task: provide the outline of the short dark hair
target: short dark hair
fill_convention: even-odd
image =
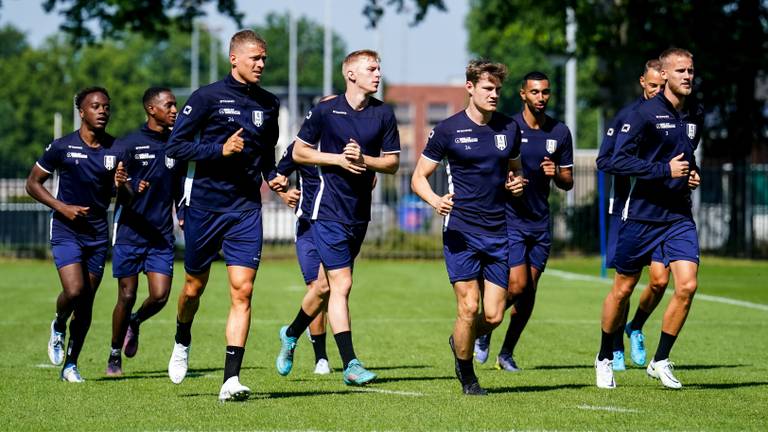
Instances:
[[[93,93],[101,93],[105,95],[109,101],[110,100],[110,96],[105,88],[97,86],[91,86],[93,87],[88,87],[81,90],[76,94],[75,99],[75,108],[80,109],[83,102],[87,96]]]
[[[670,47],[664,51],[660,54],[659,59],[663,67],[665,62],[671,57],[673,56],[686,57],[693,60],[693,54],[689,51],[685,49],[681,48],[674,47]]]
[[[661,60],[657,59],[650,59],[645,63],[642,75],[644,75],[650,70],[654,70],[660,73],[662,68]]]
[[[495,63],[485,59],[473,59],[468,65],[466,69],[466,81],[476,84],[481,79],[483,74],[487,74],[500,82],[498,83],[503,83],[508,73],[507,67],[501,63]]]
[[[171,89],[166,87],[151,87],[146,89],[143,95],[142,100],[143,106],[145,107],[150,104],[156,98],[162,93],[172,93]]]
[[[535,81],[545,81],[543,80],[549,81],[548,77],[545,73],[538,71],[531,71],[524,75],[521,81],[521,88],[525,88],[526,83],[530,80]]]
[[[254,43],[266,49],[267,43],[265,39],[255,31],[249,29],[245,29],[239,31],[234,34],[230,40],[230,44],[229,53],[231,54],[240,45],[244,43]]]

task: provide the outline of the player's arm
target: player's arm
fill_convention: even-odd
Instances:
[[[513,196],[520,196],[523,194],[524,188],[528,181],[523,175],[523,170],[522,163],[519,153],[516,158],[508,160],[508,174],[505,183],[505,188],[511,192]]]
[[[676,178],[688,175],[688,162],[682,159],[684,154],[678,155],[668,162],[655,162],[647,161],[638,157],[640,144],[645,140],[645,122],[636,115],[628,117],[626,122],[622,125],[617,137],[614,155],[611,161],[613,169],[613,174],[632,176],[648,180],[653,179]]]
[[[399,168],[399,159],[400,147],[399,134],[396,119],[393,111],[389,110],[385,118],[384,129],[382,136],[382,142],[381,153],[379,157],[363,155],[363,163],[370,169],[374,171],[386,174],[395,174]],[[355,142],[351,138],[350,142]]]
[[[616,139],[617,126],[615,121],[606,132],[604,137],[601,143],[596,161],[597,169],[613,175],[611,163]],[[622,125],[618,125],[619,128]]]
[[[198,139],[199,132],[208,116],[208,102],[196,91],[190,98],[185,106],[180,112],[166,147],[166,152],[168,156],[178,160],[190,160],[194,161],[218,159],[242,151],[243,141],[240,135],[242,128],[231,136],[224,142],[216,143],[201,143]]]
[[[328,153],[317,150],[314,146],[297,137],[293,152],[293,158],[296,163],[306,165],[329,166],[338,166],[353,173],[358,174],[365,172],[366,166],[358,161],[352,160],[344,154]]]
[[[556,161],[556,166],[554,166],[553,179],[556,186],[562,190],[567,191],[571,190],[574,184],[573,177],[573,146],[570,131],[567,131],[562,143],[555,152],[553,166]]]
[[[399,167],[399,153],[384,153],[378,157],[363,155],[363,160],[366,167],[374,171],[386,174],[395,174]]]
[[[453,206],[453,193],[447,194],[441,197],[434,192],[428,181],[428,179],[435,171],[439,163],[422,156],[418,161],[411,179],[411,188],[419,197],[435,209],[437,213],[444,216],[448,215]]]
[[[70,220],[74,220],[78,217],[85,216],[89,213],[89,207],[66,204],[54,197],[43,185],[47,179],[51,176],[51,172],[46,170],[41,167],[40,163],[36,163],[32,168],[26,182],[26,191],[32,198],[64,216]]]

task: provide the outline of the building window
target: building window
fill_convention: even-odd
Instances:
[[[394,111],[396,118],[399,125],[410,125],[412,122],[412,115],[411,104],[407,103],[396,103],[394,107]]]
[[[429,127],[431,128],[441,121],[445,119],[449,116],[449,108],[448,104],[444,103],[429,103],[427,111],[427,122]]]

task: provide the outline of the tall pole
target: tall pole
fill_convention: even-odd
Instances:
[[[577,25],[574,8],[571,6],[566,7],[566,36],[568,60],[566,62],[566,78],[565,101],[565,116],[566,124],[570,130],[572,137],[573,146],[574,150],[578,148],[577,119],[576,105],[577,95],[577,82],[576,39]],[[570,207],[574,205],[574,192],[572,188],[566,194],[566,204]]]
[[[289,101],[289,126],[290,136],[293,137],[297,131],[298,102],[297,97],[297,26],[295,16],[295,2],[292,0],[290,4],[289,17],[289,86],[288,91]]]
[[[191,59],[190,74],[190,91],[195,91],[199,86],[199,27],[197,21],[193,21],[192,25],[191,46],[191,51],[190,55]]]
[[[324,27],[324,37],[323,60],[323,96],[332,94],[332,54],[333,50],[332,41],[331,16],[331,0],[325,0]]]
[[[214,35],[214,32],[218,30],[208,26],[209,40],[209,83],[217,82],[218,76],[218,51],[217,53],[218,46],[217,39]]]

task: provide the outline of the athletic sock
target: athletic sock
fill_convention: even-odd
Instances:
[[[244,354],[244,347],[230,346],[228,345],[226,348],[226,352],[224,372],[224,383],[231,377],[239,375]]]
[[[638,307],[632,320],[630,324],[630,330],[642,330],[643,327],[650,315],[650,312],[647,312]]]
[[[473,363],[473,359],[465,360],[459,359],[457,358],[460,374],[460,380],[463,385],[467,385],[471,384],[477,380],[474,370]]]
[[[140,308],[136,313],[132,313],[130,316],[129,322],[129,326],[131,326],[132,330],[137,331],[141,323],[141,319],[139,317],[139,313],[141,310]]]
[[[314,352],[315,356],[315,363],[322,359],[327,359],[326,344],[326,333],[315,335],[311,335],[311,339]]]
[[[121,356],[121,349],[112,347],[110,350],[110,358],[119,357]]]
[[[666,359],[668,360],[670,351],[675,342],[677,337],[669,334],[662,331],[661,334],[659,344],[656,352],[654,356],[654,362]]]
[[[122,341],[118,342],[117,343],[117,344],[112,343],[110,346],[112,352],[113,351],[117,350],[119,355],[119,351],[121,351],[122,347]]]
[[[293,322],[289,326],[286,331],[286,336],[291,337],[299,337],[303,331],[307,328],[314,318],[308,315],[300,308]]]
[[[64,333],[66,332],[67,324],[67,319],[64,317],[60,317],[58,313],[57,313],[55,317],[55,321],[54,322],[53,327],[55,331],[60,333]]]
[[[600,350],[598,356],[598,360],[602,360],[606,359],[613,360],[613,346],[614,334],[605,332],[606,331],[601,330],[601,341]]]
[[[346,369],[349,362],[356,358],[353,346],[352,341],[351,331],[344,331],[333,335],[334,336],[342,361],[343,365],[343,369]]]
[[[192,322],[187,323],[183,323],[177,320],[177,325],[175,337],[175,342],[185,346],[189,346],[191,342],[191,328]]]

